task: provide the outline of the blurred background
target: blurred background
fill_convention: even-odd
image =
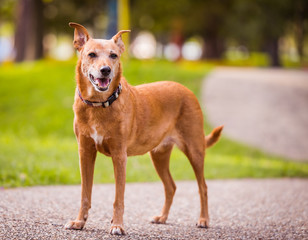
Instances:
[[[184,59],[193,61],[203,59],[219,61],[223,63],[270,66],[307,66],[308,58],[308,40],[307,36],[308,24],[308,2],[304,0],[226,0],[222,1],[200,0],[151,0],[147,1],[137,0],[65,0],[0,0],[0,62],[11,61],[19,62],[44,58],[52,58],[60,60],[66,60],[72,58],[74,53],[71,43],[72,39],[71,29],[68,28],[68,22],[74,21],[86,26],[96,38],[110,38],[118,29],[132,29],[129,52],[132,57],[140,59],[163,58],[172,61]]]
[[[164,80],[176,81],[191,89],[199,99],[205,115],[205,132],[209,133],[214,126],[225,124],[224,134],[219,143],[209,150],[205,162],[205,178],[253,178],[286,177],[308,177],[307,154],[298,162],[293,155],[268,153],[250,143],[257,139],[266,144],[284,142],[280,147],[284,149],[294,146],[294,153],[298,152],[298,145],[307,153],[308,131],[308,79],[307,75],[308,59],[308,0],[302,0],[145,0],[0,0],[0,188],[20,186],[58,184],[76,184],[80,182],[77,145],[73,131],[73,104],[76,85],[74,78],[77,57],[72,44],[74,31],[68,26],[68,22],[76,22],[85,26],[94,38],[111,38],[118,30],[131,29],[132,33],[123,35],[128,55],[122,57],[124,75],[130,84],[134,85]],[[127,182],[159,180],[148,155],[130,157],[127,166]],[[175,180],[187,180],[195,178],[188,160],[178,149],[174,149],[171,159],[171,171]],[[111,159],[98,154],[94,178],[95,183],[113,182],[113,168]],[[237,128],[250,138],[239,142],[231,131]],[[258,135],[248,134],[248,130],[258,131],[257,125],[264,126],[265,139]],[[296,126],[295,141],[282,134],[288,131],[293,132]],[[277,134],[269,137],[268,128],[277,129]],[[238,66],[226,72],[221,66]],[[288,112],[290,118],[283,118],[282,111]],[[261,106],[270,106],[266,112]],[[239,118],[226,120],[226,116]],[[254,101],[249,101],[251,96],[255,96]],[[249,67],[259,70],[251,72]],[[276,119],[284,121],[281,125]],[[244,73],[240,79],[238,73]],[[266,68],[271,74],[267,75]]]

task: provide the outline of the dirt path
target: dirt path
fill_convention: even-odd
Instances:
[[[161,183],[148,183],[128,184],[126,190],[125,228],[128,234],[124,237],[113,237],[108,233],[112,211],[112,207],[114,192],[114,185],[95,185],[93,191],[93,202],[89,219],[84,230],[80,231],[70,231],[63,228],[66,221],[76,216],[79,205],[80,186],[61,186],[22,188],[6,190],[0,190],[0,239],[116,239],[265,239],[308,239],[308,179],[249,180],[222,180],[208,181],[211,224],[210,229],[199,229],[194,226],[198,217],[199,209],[199,203],[197,186],[196,182],[177,182],[178,188],[167,225],[154,225],[150,223],[151,216],[159,213],[163,202],[163,188]]]
[[[221,67],[214,70],[207,78],[203,87],[203,104],[207,118],[213,126],[225,124],[224,134],[231,138],[262,149],[267,152],[300,161],[308,161],[308,71],[276,69],[242,68],[235,68]]]

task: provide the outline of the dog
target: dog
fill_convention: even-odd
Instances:
[[[88,217],[88,212],[91,207],[91,198],[94,167],[97,151],[112,158],[115,180],[115,200],[113,206],[113,217],[111,222],[110,235],[124,235],[123,219],[124,209],[124,195],[126,179],[126,164],[128,156],[142,155],[149,152],[154,166],[163,183],[165,191],[165,202],[161,214],[153,218],[152,223],[166,223],[176,187],[169,170],[169,160],[173,146],[176,145],[188,158],[193,168],[198,183],[201,207],[201,211],[197,226],[206,229],[209,225],[207,187],[204,177],[204,164],[205,150],[217,142],[224,126],[216,127],[208,136],[204,136],[203,123],[203,115],[197,99],[191,91],[179,83],[167,81],[140,85],[135,87],[128,84],[122,74],[120,58],[125,49],[121,35],[131,31],[127,30],[120,31],[109,40],[99,39],[93,39],[89,34],[86,28],[76,23],[69,23],[70,27],[74,28],[74,48],[80,53],[76,69],[76,80],[77,84],[73,108],[74,112],[74,131],[78,144],[79,158],[81,177],[81,206],[76,220],[68,222],[65,226],[66,229],[76,229],[81,230],[84,226]]]

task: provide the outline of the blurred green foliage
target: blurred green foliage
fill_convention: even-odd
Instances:
[[[53,184],[76,184],[80,182],[77,146],[72,127],[73,121],[73,114],[72,107],[75,89],[74,70],[76,61],[62,62],[46,60],[37,62],[14,65],[8,64],[0,66],[0,186],[6,187]],[[222,137],[220,142],[207,152],[205,172],[206,178],[270,177],[308,177],[308,164],[296,163],[267,155],[249,147],[241,145]],[[168,80],[177,81],[185,85],[200,96],[201,83],[205,75],[213,69],[213,65],[200,62],[195,63],[187,62],[172,63],[165,61],[140,61],[132,60],[124,63],[124,74],[129,82],[134,85],[162,80]],[[155,181],[159,180],[148,155],[128,158],[127,181]],[[176,147],[172,154],[171,171],[176,180],[194,179],[194,175],[188,160]],[[99,154],[97,159],[94,179],[95,183],[113,182],[113,168],[111,159]],[[209,126],[205,124],[207,133],[211,130]]]
[[[180,45],[186,40],[197,36],[201,38],[205,46],[203,57],[209,59],[221,59],[228,47],[245,46],[249,52],[266,52],[269,57],[269,63],[276,66],[281,65],[282,54],[291,56],[295,52],[297,62],[307,65],[307,43],[308,21],[308,0],[224,0],[220,1],[204,0],[172,0],[168,1],[162,0],[130,0],[130,7],[132,38],[139,32],[143,30],[151,31],[159,42],[163,44],[174,42]],[[100,37],[104,35],[111,21],[108,18],[110,3],[117,0],[108,0],[103,1],[95,0],[84,1],[80,0],[36,0],[43,3],[42,17],[41,21],[44,25],[44,35],[51,34],[58,36],[69,33],[68,22],[73,21],[83,24],[89,28],[92,34]],[[9,22],[15,27],[5,27],[4,32],[16,28],[16,19],[20,19],[18,8],[22,1],[8,0],[1,0],[0,5],[0,23]],[[293,42],[282,44],[282,40],[286,42],[286,36],[291,37]],[[36,28],[32,35],[39,31]],[[6,24],[0,24],[0,29]]]
[[[132,22],[134,29],[145,29],[154,32],[158,38],[160,42],[167,43],[170,39],[179,43],[184,40],[194,36],[199,36],[203,39],[205,46],[204,57],[212,59],[220,59],[227,48],[231,46],[245,46],[249,52],[266,52],[270,58],[269,63],[276,66],[281,64],[280,59],[282,50],[279,45],[281,45],[281,39],[287,35],[293,36],[297,53],[303,61],[304,54],[304,45],[308,43],[306,37],[308,30],[308,1],[304,0],[225,0],[221,1],[203,0],[180,0],[176,1],[152,0],[147,1],[139,0],[132,0],[133,6],[131,10]]]

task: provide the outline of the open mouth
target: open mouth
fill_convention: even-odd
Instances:
[[[91,73],[90,76],[90,80],[94,87],[99,91],[104,91],[108,90],[111,80],[111,78],[94,78],[94,77]]]

